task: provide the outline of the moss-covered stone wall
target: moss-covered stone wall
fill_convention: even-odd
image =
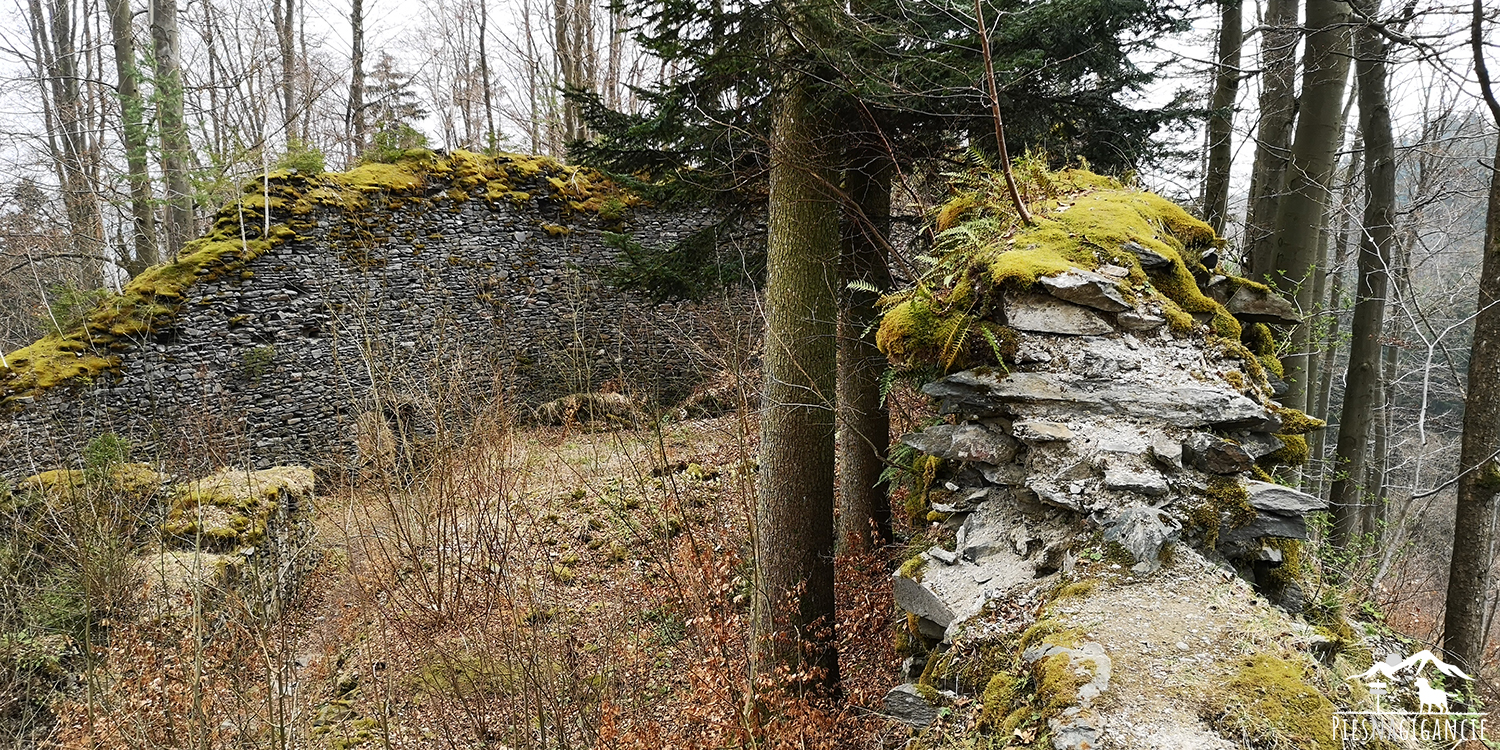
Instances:
[[[665,402],[686,395],[704,374],[713,349],[710,331],[732,313],[722,302],[657,304],[610,288],[603,277],[619,254],[604,241],[604,232],[627,232],[646,242],[666,243],[709,222],[706,213],[662,211],[643,204],[597,174],[538,158],[421,152],[393,164],[367,165],[349,173],[309,176],[281,172],[245,185],[245,197],[223,208],[208,233],[174,262],[148,271],[76,324],[8,356],[0,374],[0,475],[13,479],[70,462],[72,452],[94,435],[112,431],[130,439],[138,453],[203,451],[222,463],[346,462],[354,457],[361,415],[381,414],[398,433],[428,430],[480,396],[502,396],[517,404],[536,404],[571,392],[614,389]],[[754,301],[745,296],[730,305],[742,313]]]

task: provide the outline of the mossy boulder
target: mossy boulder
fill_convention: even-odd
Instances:
[[[265,537],[278,511],[286,512],[288,503],[299,503],[312,497],[314,478],[311,470],[303,467],[278,467],[260,471],[224,469],[204,479],[177,485],[172,492],[172,502],[161,531],[182,546],[213,551],[230,551],[258,545]]]

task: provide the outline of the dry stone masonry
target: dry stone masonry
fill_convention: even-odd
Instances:
[[[1139,679],[1120,685],[1122,670],[1156,669],[1153,632],[1200,619],[1205,625],[1223,620],[1221,595],[1259,601],[1266,621],[1288,621],[1303,609],[1301,542],[1308,538],[1306,516],[1324,508],[1320,499],[1274,481],[1271,474],[1306,458],[1302,434],[1322,425],[1274,401],[1280,387],[1265,324],[1295,322],[1290,304],[1218,268],[1213,233],[1167,201],[1082,174],[1063,173],[1038,227],[998,229],[989,241],[956,247],[911,289],[891,296],[879,338],[895,364],[918,372],[949,371],[921,385],[942,421],[903,437],[917,479],[906,509],[938,542],[908,561],[893,577],[896,604],[910,616],[898,643],[906,647],[908,683],[890,692],[886,711],[920,726],[930,723],[978,665],[1004,665],[985,683],[971,686],[985,706],[980,728],[1010,734],[1039,714],[1055,748],[1141,747],[1128,704],[1145,702]],[[1107,644],[1100,624],[1127,613],[1151,621],[1150,610],[1111,610],[1098,590],[1126,591],[1137,581],[1146,597],[1158,597],[1165,622]],[[1186,698],[1153,714],[1151,731],[1200,747],[1229,747]],[[1167,644],[1161,659],[1188,660],[1198,680],[1233,663],[1193,637]],[[969,235],[995,224],[982,209],[969,213]],[[1027,703],[1016,696],[1022,684],[1037,695]],[[1310,634],[1310,625],[1288,626],[1287,631]]]
[[[210,234],[189,247],[178,261],[147,272],[73,328],[6,356],[10,368],[0,369],[0,475],[14,479],[72,461],[70,449],[105,431],[127,436],[141,455],[212,450],[220,462],[263,467],[286,462],[349,463],[361,430],[421,431],[445,396],[438,392],[459,383],[532,405],[571,393],[610,389],[670,402],[687,394],[700,378],[712,328],[728,314],[723,304],[656,303],[609,288],[604,277],[620,254],[603,239],[606,232],[627,232],[647,244],[665,244],[710,223],[706,213],[654,210],[592,173],[539,158],[421,152],[393,164],[371,164],[342,175],[301,176],[283,171],[245,185],[245,197],[222,210]],[[498,393],[489,378],[500,372]]]

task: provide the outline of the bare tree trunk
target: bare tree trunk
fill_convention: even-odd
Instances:
[[[540,88],[539,61],[531,19],[530,0],[523,0],[521,10],[525,41],[525,45],[523,54],[525,67],[526,91],[529,113],[526,123],[532,153],[543,153],[541,128],[542,110],[540,103]]]
[[[622,85],[621,74],[626,34],[626,21],[622,7],[611,5],[609,12],[609,37],[608,54],[605,77],[600,83],[606,105],[611,109],[619,111],[621,104],[620,96]]]
[[[297,137],[297,122],[298,116],[295,93],[295,58],[294,37],[295,0],[272,0],[272,18],[280,53],[281,75],[279,85],[282,102],[282,112],[286,138],[293,139]]]
[[[1345,173],[1338,228],[1330,238],[1334,244],[1333,277],[1330,283],[1325,310],[1329,318],[1327,333],[1322,348],[1324,364],[1321,371],[1315,410],[1309,412],[1321,420],[1329,421],[1333,376],[1340,346],[1340,314],[1344,289],[1344,270],[1348,257],[1348,249],[1353,243],[1354,222],[1350,218],[1355,200],[1356,180],[1362,174],[1363,141],[1362,134],[1356,131],[1353,141],[1353,152]],[[1318,430],[1309,435],[1310,455],[1320,462],[1315,495],[1326,498],[1331,474],[1328,464],[1323,461],[1326,452],[1327,430]]]
[[[814,111],[801,73],[786,73],[775,107],[771,159],[766,293],[765,387],[761,421],[761,465],[755,531],[757,582],[753,622],[754,668],[759,675],[773,676],[778,666],[795,673],[810,672],[828,684],[837,683],[838,665],[834,634],[834,397],[837,344],[835,289],[837,283],[839,245],[838,206],[827,166],[827,134]]]
[[[1476,672],[1484,655],[1484,605],[1490,579],[1488,552],[1494,543],[1496,499],[1500,494],[1500,413],[1500,172],[1491,171],[1476,319],[1468,371],[1468,382],[1459,465],[1460,473],[1444,623],[1444,650],[1447,660]],[[1471,42],[1483,94],[1494,124],[1500,124],[1500,109],[1483,56],[1482,0],[1474,0]],[[1496,144],[1494,164],[1500,164],[1500,138]]]
[[[565,89],[573,87],[576,82],[579,51],[574,47],[576,36],[573,25],[576,21],[572,14],[573,3],[569,0],[554,0],[554,42],[557,65]],[[579,126],[579,114],[576,105],[565,100],[562,104],[561,137],[563,144],[574,140]]]
[[[1243,267],[1258,281],[1265,281],[1273,267],[1271,242],[1279,200],[1285,186],[1285,169],[1290,156],[1291,126],[1297,107],[1295,92],[1296,52],[1298,38],[1298,0],[1269,0],[1261,32],[1260,49],[1260,67],[1264,71],[1258,105],[1259,117],[1245,232]]]
[[[351,10],[350,15],[352,38],[351,69],[351,79],[348,110],[348,126],[352,145],[351,152],[351,161],[363,153],[368,143],[367,124],[364,99],[365,87],[364,60],[365,52],[363,0],[351,0]]]
[[[1395,150],[1386,95],[1386,46],[1380,32],[1363,24],[1355,32],[1358,40],[1357,65],[1360,124],[1366,152],[1365,173],[1366,199],[1358,263],[1358,282],[1351,336],[1351,348],[1336,452],[1335,479],[1330,489],[1330,506],[1334,525],[1329,539],[1336,548],[1346,548],[1359,530],[1361,505],[1369,488],[1364,486],[1366,458],[1379,370],[1380,344],[1394,226],[1395,181]],[[1361,0],[1362,14],[1368,17],[1378,12],[1379,0]]]
[[[126,156],[128,178],[131,194],[131,211],[133,222],[133,256],[123,264],[131,277],[159,262],[155,232],[155,220],[148,166],[149,137],[145,123],[145,107],[139,88],[141,74],[137,67],[131,12],[128,0],[105,0],[110,20],[121,113],[122,140]]]
[[[1287,193],[1279,200],[1273,240],[1274,258],[1270,271],[1272,285],[1285,296],[1296,298],[1302,310],[1312,309],[1311,278],[1316,261],[1317,236],[1327,213],[1327,196],[1341,134],[1341,114],[1349,68],[1349,6],[1340,0],[1307,0],[1308,37],[1303,62],[1303,81],[1295,136],[1287,177]],[[1308,374],[1306,355],[1309,344],[1308,325],[1293,329],[1292,353],[1284,359],[1285,377],[1290,390],[1281,401],[1290,407],[1306,411]]]
[[[174,259],[194,234],[193,199],[188,173],[189,146],[184,120],[184,91],[180,63],[180,52],[176,0],[152,0],[151,29],[155,60],[155,81],[160,132],[162,170],[167,192],[166,243],[168,252]]]
[[[496,149],[498,142],[498,132],[495,125],[494,110],[494,99],[487,47],[488,9],[488,0],[479,0],[479,25],[478,50],[486,128],[484,143],[487,150]]]
[[[96,182],[90,175],[97,175],[98,145],[92,136],[93,128],[80,84],[81,80],[75,21],[68,0],[49,2],[45,9],[39,0],[28,0],[30,30],[35,48],[36,75],[41,96],[48,149],[58,181],[72,239],[80,248],[80,255],[99,258],[88,274],[102,284],[105,240]]]
[[[1207,134],[1208,155],[1202,203],[1204,220],[1213,227],[1215,232],[1222,235],[1228,209],[1228,194],[1232,156],[1232,130],[1240,77],[1242,38],[1242,0],[1221,0],[1221,24],[1217,50],[1217,66]]]
[[[873,532],[883,539],[891,539],[891,513],[885,486],[879,482],[890,437],[888,412],[881,404],[880,380],[887,362],[873,342],[873,331],[879,319],[877,303],[880,293],[847,286],[850,281],[886,290],[891,282],[886,249],[889,235],[893,164],[880,148],[859,148],[851,155],[844,181],[852,216],[846,219],[840,290],[838,370],[839,458],[838,478],[841,502],[837,540],[842,549],[866,549]]]

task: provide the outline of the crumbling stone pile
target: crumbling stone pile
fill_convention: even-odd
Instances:
[[[1275,401],[1284,392],[1269,326],[1297,323],[1296,309],[1258,284],[1232,275],[1219,265],[1213,232],[1160,197],[1064,174],[1061,187],[1036,227],[1013,225],[938,259],[935,273],[889,298],[880,342],[896,366],[936,374],[921,385],[941,420],[901,439],[914,481],[905,508],[938,542],[910,559],[894,574],[895,602],[908,616],[906,684],[891,692],[886,711],[919,726],[932,722],[937,707],[953,699],[936,688],[962,681],[962,658],[1016,665],[997,671],[981,699],[995,730],[1006,718],[1007,679],[1052,696],[1041,703],[1056,748],[1098,747],[1103,725],[1091,707],[1120,669],[1104,646],[1071,629],[1065,638],[1035,634],[1036,624],[1078,579],[1081,554],[1104,555],[1109,568],[1132,580],[1146,580],[1176,560],[1233,581],[1289,614],[1302,611],[1308,515],[1324,508],[1320,499],[1275,481],[1306,460],[1305,434],[1323,424]],[[1014,658],[962,656],[971,643],[1003,636]],[[1049,686],[1050,669],[1071,673],[1065,692]],[[981,209],[968,214],[972,226],[996,222]],[[1207,732],[1188,716],[1172,731]],[[1209,612],[1208,603],[1194,601],[1184,611]]]

